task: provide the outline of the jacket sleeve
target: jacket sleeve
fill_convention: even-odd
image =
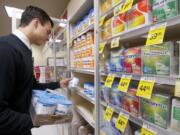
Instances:
[[[13,91],[15,90],[14,85],[15,87],[15,78],[16,70],[15,68],[17,64],[15,64],[15,59],[16,55],[15,51],[4,42],[0,42],[0,86],[0,134],[9,134],[16,133],[20,134],[24,132],[24,133],[28,131],[32,128],[33,125],[30,116],[27,114],[22,113],[12,110],[9,106],[9,102],[11,99],[13,95]]]
[[[44,83],[38,83],[33,75],[33,89],[43,90],[48,89],[46,88],[53,89],[60,88],[60,83],[58,82]]]

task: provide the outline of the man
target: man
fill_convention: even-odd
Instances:
[[[45,11],[37,7],[32,6],[28,6],[23,13],[21,19],[19,28],[12,34],[0,38],[0,98],[0,135],[31,135],[31,131],[30,131],[33,126],[29,112],[29,108],[31,100],[32,93],[32,89],[44,89],[48,88],[53,89],[60,87],[64,87],[68,85],[69,80],[68,79],[58,82],[46,84],[41,84],[37,83],[33,75],[32,55],[31,48],[31,44],[40,45],[44,44],[48,39],[51,32],[51,28],[54,26],[52,21]]]

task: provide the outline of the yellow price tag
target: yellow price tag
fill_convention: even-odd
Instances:
[[[100,28],[103,24],[105,19],[105,16],[104,16],[100,18],[99,23]]]
[[[177,80],[175,84],[175,91],[174,96],[179,97],[180,97],[180,80]]]
[[[144,123],[141,129],[140,135],[156,135],[156,133],[155,129],[151,129],[153,128],[145,124]]]
[[[115,7],[113,12],[114,14],[114,16],[116,16],[120,14],[122,5],[118,5],[120,6]]]
[[[133,0],[127,0],[123,5],[122,4],[121,11],[119,12],[124,13],[132,8],[133,2]]]
[[[106,79],[105,83],[105,87],[110,88],[111,88],[115,78],[115,75],[113,74],[109,74]]]
[[[163,24],[151,27],[148,33],[148,36],[146,41],[146,45],[151,45],[164,43],[163,42],[166,28],[166,24],[168,23],[163,23]]]
[[[106,42],[102,42],[104,43],[100,43],[99,48],[99,54],[102,54],[105,46],[106,44]]]
[[[113,108],[112,108],[109,106],[108,105],[105,111],[104,117],[104,121],[105,120],[109,122],[112,118],[113,114],[113,110],[114,112]]]
[[[119,129],[123,134],[125,130],[128,122],[128,117],[127,117],[122,114],[121,113],[118,117],[117,121],[116,122],[116,128]]]
[[[121,79],[118,86],[118,89],[123,92],[127,92],[129,87],[130,82],[132,77],[131,75],[127,76],[126,75],[122,75]]]
[[[115,6],[119,4],[122,0],[113,0],[113,6]]]
[[[136,97],[137,96],[149,99],[151,98],[154,85],[155,81],[155,78],[146,77],[142,77],[139,83],[138,88],[136,93]]]
[[[111,48],[115,48],[119,47],[119,39],[121,38],[116,38],[112,40],[111,43]]]

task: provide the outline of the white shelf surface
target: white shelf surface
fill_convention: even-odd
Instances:
[[[94,75],[94,70],[83,69],[77,68],[71,68],[70,70],[73,72],[79,73],[86,74]]]

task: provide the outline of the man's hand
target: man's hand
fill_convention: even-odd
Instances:
[[[64,79],[60,81],[60,87],[62,88],[66,88],[68,86],[69,82],[71,79]]]

